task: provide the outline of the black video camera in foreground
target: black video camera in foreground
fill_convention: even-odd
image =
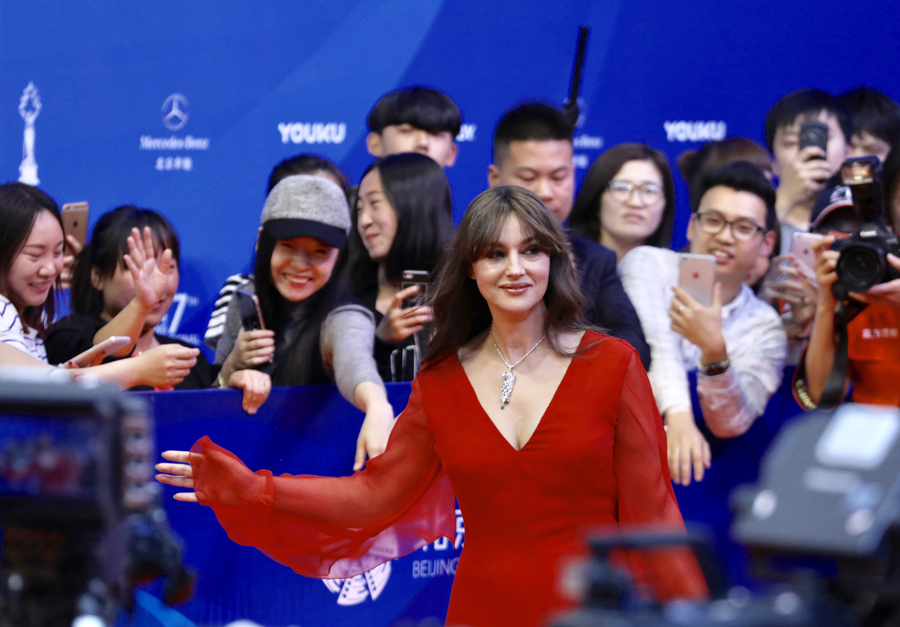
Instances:
[[[888,252],[900,257],[900,243],[896,235],[886,229],[884,194],[881,178],[881,165],[877,157],[863,157],[845,160],[841,169],[843,181],[851,190],[854,209],[864,222],[859,230],[845,239],[838,240],[830,248],[841,252],[836,269],[838,280],[834,287],[836,297],[843,301],[849,292],[865,292],[878,284],[897,279],[900,275],[887,260]]]
[[[93,624],[113,624],[119,610],[132,608],[134,583],[166,575],[164,594],[168,603],[184,600],[192,593],[193,576],[181,565],[181,545],[168,528],[153,475],[153,420],[145,400],[110,386],[54,378],[41,371],[29,374],[28,369],[6,369],[0,373],[0,585],[0,627],[24,627],[73,624],[73,619],[90,616]]]

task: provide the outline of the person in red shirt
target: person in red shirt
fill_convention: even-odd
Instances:
[[[869,305],[847,324],[848,340],[847,386],[853,388],[849,396],[853,402],[883,405],[900,406],[900,387],[896,383],[900,377],[900,297],[900,279],[875,286],[863,294],[852,293],[851,298]],[[836,347],[834,315],[836,300],[831,289],[838,279],[835,270],[840,253],[829,248],[840,234],[855,233],[861,225],[861,218],[853,208],[848,188],[837,187],[824,190],[822,196],[830,200],[816,204],[810,230],[827,236],[814,246],[817,254],[815,271],[819,285],[819,297],[810,342],[795,374],[794,390],[800,405],[812,410],[819,402],[834,361]],[[889,253],[887,261],[900,272],[900,259]],[[805,402],[803,391],[810,397]]]

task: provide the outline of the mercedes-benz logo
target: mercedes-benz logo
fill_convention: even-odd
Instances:
[[[185,96],[179,93],[174,93],[167,98],[162,107],[163,122],[166,127],[172,131],[176,131],[184,127],[188,120],[189,114],[189,105]]]

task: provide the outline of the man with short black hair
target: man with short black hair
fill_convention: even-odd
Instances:
[[[900,145],[900,105],[883,93],[868,87],[860,87],[842,94],[839,99],[850,112],[853,130],[848,157],[876,156],[883,164],[893,146]]]
[[[559,110],[542,102],[518,106],[506,113],[495,128],[493,144],[493,162],[488,169],[489,186],[517,185],[536,193],[561,223],[565,221],[572,209],[574,192],[573,130]],[[605,329],[612,335],[628,341],[638,352],[645,367],[649,366],[650,354],[635,310],[624,291],[616,270],[616,254],[602,245],[568,233],[587,304],[584,314],[588,323]]]
[[[788,95],[777,102],[768,113],[765,120],[766,143],[773,156],[773,172],[779,179],[776,204],[778,218],[781,223],[781,254],[789,252],[794,231],[807,231],[813,204],[817,195],[826,185],[829,178],[835,174],[846,157],[852,134],[852,123],[846,107],[835,97],[819,89],[804,89]],[[801,124],[807,121],[819,121],[828,125],[827,151],[815,146],[808,146],[799,151],[798,141]]]
[[[728,438],[742,435],[764,411],[769,399],[780,385],[786,354],[786,339],[780,318],[773,308],[757,298],[744,280],[758,257],[771,251],[775,236],[775,191],[759,168],[747,162],[733,162],[717,170],[703,182],[699,205],[692,215],[687,229],[691,253],[715,256],[715,284],[711,306],[703,306],[678,286],[679,258],[675,251],[647,246],[638,247],[627,254],[619,265],[622,282],[638,313],[653,356],[649,376],[656,401],[667,427],[670,470],[674,481],[688,486],[692,475],[699,482],[712,461],[709,445],[694,421],[687,372],[697,370],[697,389],[705,425],[715,437]]]
[[[367,120],[369,131],[366,141],[368,152],[377,158],[405,152],[418,152],[430,157],[443,167],[453,167],[457,156],[458,147],[455,141],[461,126],[461,113],[456,104],[446,95],[436,90],[422,86],[414,86],[390,92],[381,97],[369,113]]]

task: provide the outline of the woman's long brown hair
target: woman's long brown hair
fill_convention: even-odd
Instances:
[[[533,238],[535,244],[550,256],[550,274],[544,300],[547,312],[544,327],[550,347],[560,355],[571,356],[559,343],[557,333],[585,329],[581,314],[584,301],[568,240],[559,222],[535,194],[518,186],[502,186],[488,189],[473,200],[467,209],[452,241],[438,265],[429,296],[430,304],[434,311],[434,332],[427,354],[440,360],[488,329],[492,321],[489,307],[469,273],[473,263],[497,243],[506,221],[511,217],[516,217],[523,232]]]

